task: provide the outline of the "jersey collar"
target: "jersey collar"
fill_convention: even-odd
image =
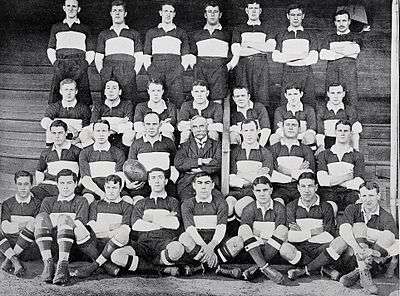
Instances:
[[[363,214],[365,223],[369,223],[368,222],[371,218],[374,214],[375,215],[379,216],[380,212],[380,206],[378,205],[376,209],[372,212],[368,213],[365,211],[364,206],[365,205],[361,204],[361,210]]]
[[[167,109],[167,106],[164,100],[162,98],[159,103],[155,103],[149,100],[147,104],[148,107],[153,111],[159,114],[160,114],[165,110]]]
[[[115,108],[116,107],[120,104],[121,100],[119,97],[114,101],[112,102],[109,100],[107,98],[104,102],[105,105],[111,109],[111,108]]]
[[[75,196],[74,192],[73,194],[69,195],[71,196],[65,197],[64,197],[60,195],[58,195],[57,200],[58,201],[66,201],[68,202],[73,200]]]
[[[259,20],[254,21],[250,20],[248,20],[247,23],[247,25],[252,26],[254,26],[259,25],[257,26],[261,25],[261,21]]]
[[[57,150],[61,150],[66,149],[66,150],[70,149],[72,144],[71,141],[67,140],[66,140],[62,146],[57,149],[55,144],[53,144],[52,149],[52,151]]]
[[[79,24],[81,23],[79,19],[77,18],[72,21],[69,21],[65,18],[63,21],[64,24],[67,24],[71,27],[74,23]]]
[[[204,30],[208,30],[210,33],[211,34],[216,30],[222,30],[222,25],[220,24],[218,24],[214,26],[212,26],[207,23],[206,24],[203,28]]]
[[[158,28],[162,28],[165,32],[168,32],[173,30],[177,28],[175,24],[172,23],[167,25],[162,23],[159,23]]]
[[[287,111],[291,111],[293,114],[293,116],[296,112],[301,111],[305,110],[304,109],[304,106],[302,102],[299,102],[297,105],[293,106],[288,104],[286,105]]]
[[[346,31],[342,33],[343,32],[338,32],[337,30],[337,35],[340,35],[338,36],[342,35],[346,35],[350,33],[350,29],[346,30]]]
[[[198,196],[195,196],[195,199],[197,203],[211,203],[212,201],[212,195],[211,195],[205,200],[200,200],[196,197]]]
[[[109,151],[111,147],[110,141],[109,143],[107,140],[106,144],[100,146],[99,144],[95,142],[93,145],[93,150],[96,151]]]
[[[120,203],[123,199],[120,197],[114,200],[110,200],[106,198],[108,197],[104,197],[104,201],[110,204],[113,203],[118,204],[116,203]]]
[[[290,32],[292,32],[290,31],[297,33],[297,31],[304,31],[304,27],[302,26],[296,27],[296,28],[290,25],[290,27],[289,25],[287,29],[289,33]]]
[[[267,209],[265,210],[273,210],[273,200],[271,199],[270,203]],[[256,199],[256,204],[257,208],[258,208],[262,210],[264,210],[264,208]]]
[[[341,152],[336,144],[334,144],[330,149],[332,153],[337,154],[335,155],[341,154],[350,153],[354,151],[354,149],[350,146],[348,146],[346,150],[342,151]]]
[[[298,206],[303,208],[307,210],[308,212],[311,207],[320,205],[320,197],[316,194],[317,199],[316,200],[313,204],[308,207],[304,204],[301,197],[299,198],[298,202]]]
[[[151,142],[149,143],[154,142],[152,143],[159,141],[161,142],[162,140],[162,136],[163,135],[159,134],[155,141],[150,141],[150,138],[145,134],[144,133],[143,137],[142,137],[144,142]]]
[[[243,149],[248,150],[252,150],[252,149],[256,150],[260,148],[260,144],[257,142],[256,142],[252,144],[248,144],[244,142],[242,142],[241,147]]]
[[[129,26],[125,24],[124,26],[117,27],[113,25],[110,27],[110,30],[114,30],[114,31],[116,30],[129,29]]]
[[[254,108],[254,104],[250,99],[248,104],[245,108],[241,108],[238,106],[236,106],[237,113],[238,112],[239,112],[246,116],[247,111]]]
[[[17,192],[15,195],[15,197],[16,201],[20,204],[28,204],[30,203],[32,198],[33,198],[33,194],[31,192],[28,197],[29,198],[23,199],[22,200],[18,194]]]
[[[288,146],[286,147],[293,146],[300,146],[300,142],[298,140],[291,142],[287,141],[287,139],[283,137],[280,141],[281,145]]]
[[[198,105],[195,101],[194,99],[193,102],[193,108],[199,111],[200,114],[200,111],[204,110],[209,106],[209,102],[208,100],[205,102],[207,103],[201,106]]]
[[[336,113],[341,109],[343,109],[343,111],[345,107],[343,102],[337,105],[332,104],[329,100],[326,105],[328,110],[330,111],[334,111]]]
[[[161,193],[157,193],[151,192],[150,195],[150,199],[154,199],[155,200],[160,199],[158,198],[165,199],[167,196],[167,194],[165,190],[164,192],[160,194]]]
[[[63,100],[61,100],[62,107],[65,108],[73,108],[75,107],[77,103],[77,99],[75,99],[75,100],[71,102],[67,102]]]

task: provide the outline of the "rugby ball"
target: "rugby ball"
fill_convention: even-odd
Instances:
[[[127,160],[126,160],[123,166],[123,171],[125,175],[130,182],[138,181],[142,182],[143,181],[147,181],[147,173],[146,169],[143,164],[138,161],[138,160],[129,159]]]

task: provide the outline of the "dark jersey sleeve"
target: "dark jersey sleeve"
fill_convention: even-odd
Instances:
[[[323,202],[322,204],[323,214],[324,212],[323,221],[323,225],[324,231],[331,233],[333,235],[334,235],[335,227],[335,218],[334,214],[333,209],[329,203]]]
[[[190,106],[192,103],[192,101],[188,101],[183,103],[180,110],[178,114],[178,122],[185,121],[189,121],[191,119],[190,110]]]
[[[306,106],[306,113],[307,129],[310,129],[316,131],[317,127],[316,118],[316,116],[314,108],[310,106]]]
[[[228,207],[227,203],[224,199],[220,198],[217,205],[218,205],[217,212],[217,225],[224,224],[226,225],[227,224],[228,212]]]
[[[275,227],[278,227],[279,225],[283,225],[285,226],[287,222],[287,217],[286,210],[285,206],[278,202],[273,201],[273,205],[276,216],[275,219]]]
[[[98,105],[96,103],[93,107],[91,117],[90,122],[94,123],[101,119],[102,115],[102,105]]]
[[[221,105],[217,103],[215,103],[215,109],[213,117],[213,122],[216,123],[222,123],[223,121],[223,110]]]
[[[87,176],[91,176],[89,163],[88,160],[88,149],[84,149],[80,152],[79,159],[79,170],[80,174],[82,177]]]
[[[11,210],[9,205],[9,201],[7,200],[2,204],[1,211],[1,222],[6,221],[12,222],[11,221]]]
[[[286,211],[287,225],[291,223],[296,223],[296,214],[298,202],[298,199],[295,200],[289,203],[286,207]]]
[[[89,207],[89,216],[88,221],[97,221],[97,213],[98,201],[96,200],[92,202]]]
[[[123,209],[122,216],[122,224],[124,224],[130,226],[131,226],[131,219],[133,207],[132,205],[124,201],[122,201],[122,211]]]
[[[315,163],[315,159],[314,154],[310,147],[305,145],[302,145],[304,157],[305,160],[309,162],[309,169],[315,172],[315,167],[316,169]]]
[[[324,125],[324,113],[325,106],[322,104],[318,104],[316,110],[316,122],[317,128],[316,130],[317,134],[322,134],[322,136],[325,132]]]
[[[273,157],[271,153],[267,148],[263,147],[261,147],[260,150],[262,154],[262,167],[267,167],[269,170],[269,174],[272,174],[272,172],[274,168],[274,162]]]
[[[40,208],[40,213],[46,213],[50,215],[52,212],[53,205],[54,199],[54,197],[46,197],[43,201]]]
[[[182,42],[181,45],[181,54],[182,56],[188,54],[190,54],[190,50],[189,39],[187,33],[182,29],[181,28],[180,38]]]
[[[134,140],[129,150],[129,152],[128,159],[132,159],[137,160],[139,145],[138,146],[138,141],[136,140],[135,142]]]
[[[43,151],[42,151],[40,156],[39,159],[38,164],[36,170],[43,173],[47,170],[48,167],[46,159],[47,153],[47,149]]]
[[[134,49],[135,53],[138,52],[142,52],[143,50],[143,45],[141,40],[140,33],[136,31],[134,33]]]
[[[53,25],[51,29],[49,42],[48,43],[48,48],[56,49],[56,25]]]
[[[105,53],[105,36],[104,32],[100,32],[99,37],[98,35],[97,43],[96,52],[104,55]]]
[[[248,225],[252,230],[255,217],[254,206],[254,202],[253,202],[249,204],[243,209],[241,219],[241,225]]]
[[[59,117],[59,107],[60,107],[59,103],[55,102],[57,103],[53,103],[47,106],[44,117],[47,117],[53,120],[58,117]]]
[[[184,228],[186,229],[191,226],[195,227],[194,218],[194,204],[192,200],[190,199],[191,200],[186,200],[186,201],[182,203],[181,207],[182,221],[183,219]]]
[[[153,30],[151,29],[146,32],[145,39],[144,49],[143,50],[144,54],[148,55],[152,55],[152,46],[153,34]]]
[[[75,202],[75,210],[76,216],[75,220],[79,220],[80,221],[85,225],[88,223],[89,213],[89,205],[86,199],[80,196],[75,197],[76,201]]]
[[[354,177],[359,177],[364,179],[365,171],[364,155],[357,151],[355,151],[354,160]]]
[[[144,122],[144,117],[146,113],[146,105],[144,105],[148,103],[142,102],[144,103],[141,103],[137,104],[135,109],[134,116],[134,121],[132,122]]]
[[[136,221],[143,218],[145,201],[144,199],[140,200],[133,206],[133,208],[131,214],[131,220],[130,220],[132,227]]]

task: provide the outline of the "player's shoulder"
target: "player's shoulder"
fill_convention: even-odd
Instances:
[[[87,204],[85,205],[89,206],[88,202],[86,198],[80,195],[75,195],[73,199],[73,203],[74,202],[78,204]]]
[[[242,212],[242,216],[246,216],[247,215],[252,214],[257,210],[256,201],[254,200],[249,203],[249,204],[244,207]]]
[[[303,108],[304,112],[308,113],[311,112],[315,112],[314,106],[313,108],[312,106],[307,104],[303,104]]]
[[[15,196],[12,196],[3,201],[3,206],[5,206],[5,205],[9,207],[10,207],[16,203],[17,202]]]
[[[286,209],[289,210],[293,210],[297,208],[298,206],[299,198],[296,199],[290,202],[286,205]]]

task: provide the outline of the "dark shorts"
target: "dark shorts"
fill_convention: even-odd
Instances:
[[[321,254],[325,249],[329,247],[329,243],[323,244],[313,243],[306,241],[305,242],[297,243],[293,243],[293,244],[297,249],[299,251],[302,253],[302,257],[297,265],[306,265],[308,264]]]

